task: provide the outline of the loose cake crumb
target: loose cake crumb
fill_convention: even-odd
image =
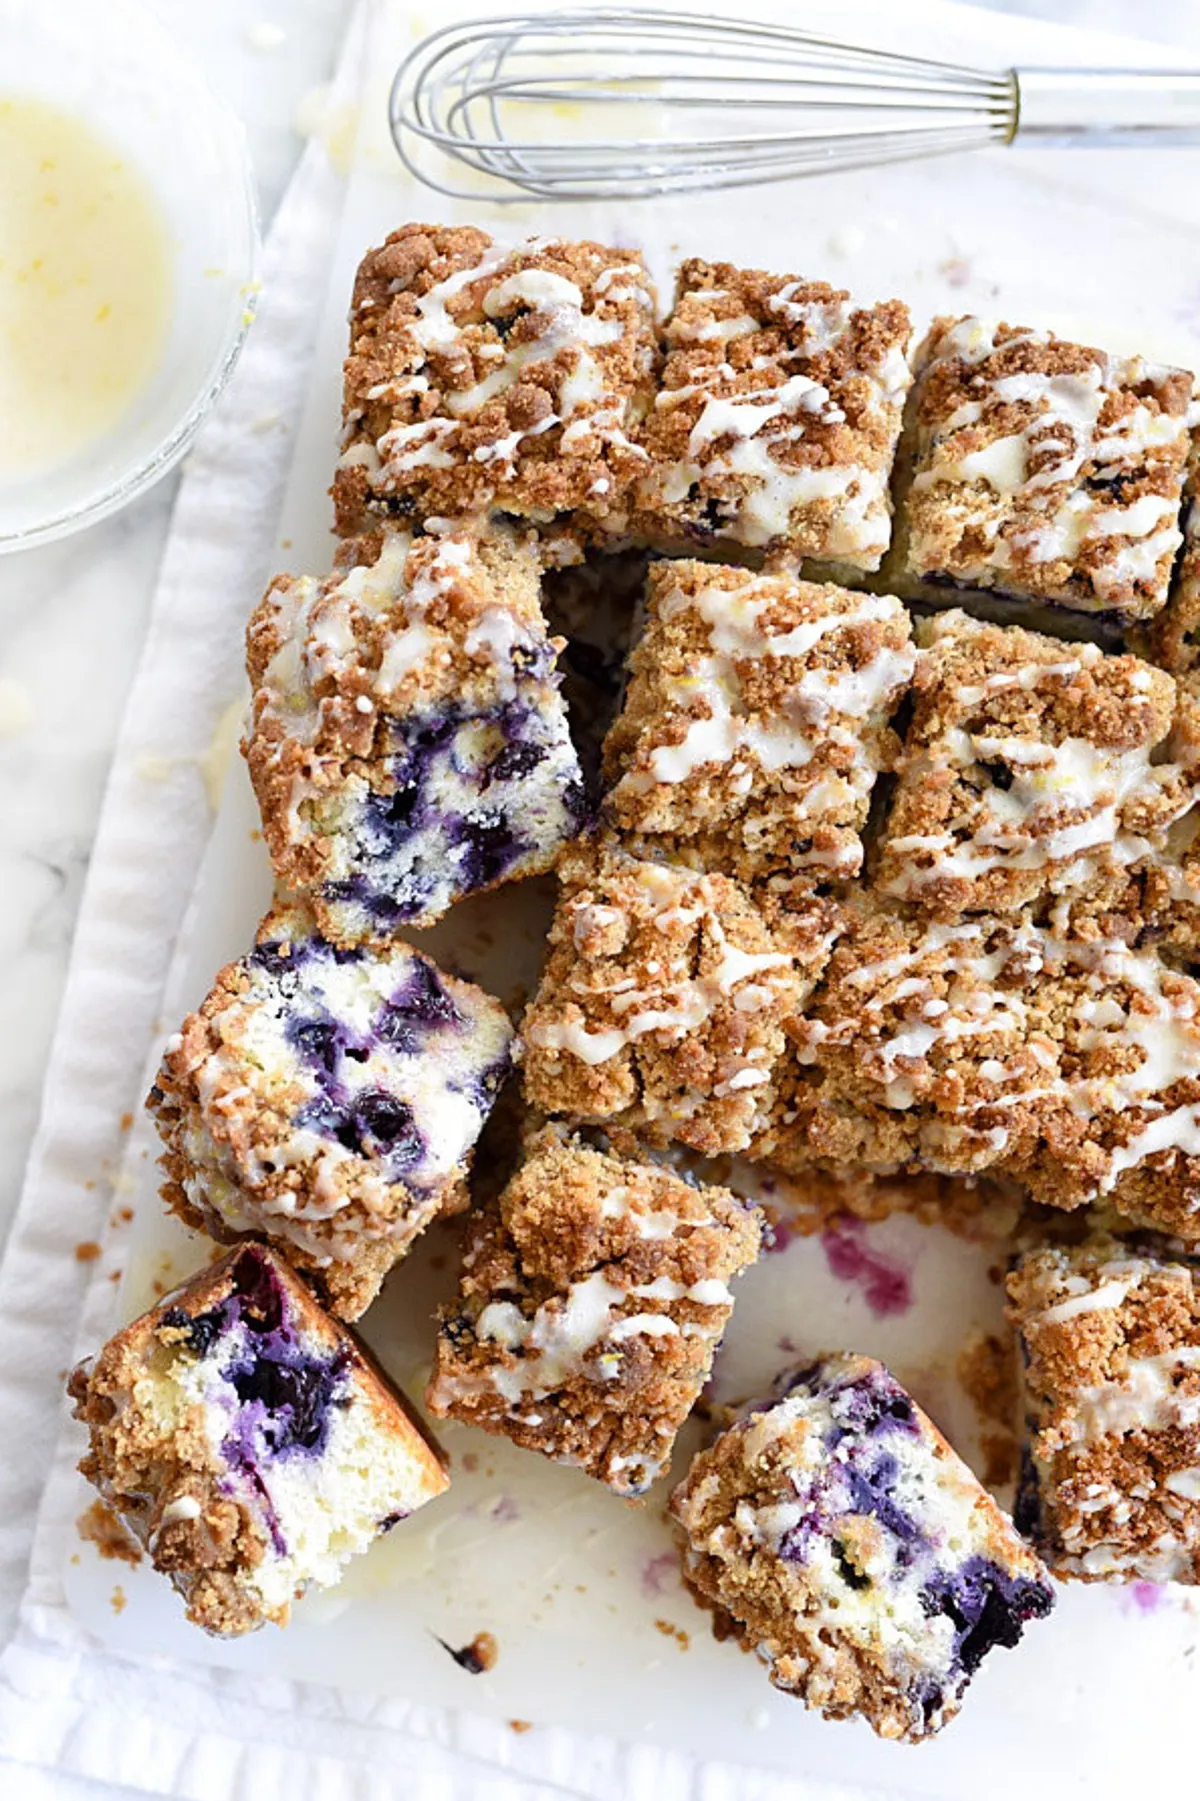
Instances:
[[[135,1566],[142,1561],[142,1551],[137,1541],[109,1505],[101,1499],[97,1499],[79,1516],[76,1525],[80,1537],[95,1546],[100,1557],[107,1560],[118,1560]]]
[[[440,1637],[438,1641],[458,1665],[472,1675],[484,1673],[493,1668],[498,1658],[498,1643],[490,1632],[479,1632],[475,1638],[463,1647],[456,1649]]]
[[[675,1640],[680,1650],[685,1651],[690,1648],[690,1637],[688,1633],[667,1619],[660,1618],[655,1620],[654,1624],[657,1630],[665,1636]]]

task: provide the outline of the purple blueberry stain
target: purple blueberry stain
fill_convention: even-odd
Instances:
[[[929,1545],[926,1536],[894,1496],[900,1468],[888,1442],[898,1435],[919,1439],[920,1426],[913,1403],[887,1371],[875,1368],[852,1380],[828,1379],[824,1362],[816,1361],[783,1373],[775,1385],[773,1405],[799,1390],[825,1397],[833,1417],[823,1440],[830,1459],[808,1489],[796,1495],[803,1509],[781,1542],[780,1554],[792,1561],[807,1562],[814,1539],[825,1534],[839,1517],[865,1514],[875,1519],[893,1538],[895,1567],[906,1570]],[[851,1586],[864,1586],[856,1571]]]
[[[473,1069],[461,1080],[456,1080],[450,1084],[456,1091],[467,1095],[484,1118],[489,1114],[501,1087],[511,1074],[513,1066],[513,1050],[511,1045],[506,1047],[501,1056],[492,1062]]]
[[[773,1400],[781,1400],[799,1389],[825,1397],[834,1420],[826,1439],[827,1448],[835,1449],[846,1439],[884,1436],[899,1431],[913,1438],[920,1437],[920,1427],[913,1401],[884,1367],[878,1365],[850,1379],[839,1373],[829,1377],[826,1364],[819,1359],[780,1374],[773,1388]]]
[[[911,1273],[895,1260],[873,1250],[866,1242],[866,1229],[864,1223],[849,1215],[842,1215],[820,1236],[830,1274],[859,1289],[871,1312],[878,1318],[893,1317],[905,1313],[913,1303]]]
[[[343,1047],[340,1028],[330,1020],[300,1020],[289,1024],[287,1035],[301,1059],[332,1077],[336,1072],[340,1052]]]
[[[904,1568],[911,1562],[913,1547],[924,1547],[928,1541],[920,1527],[896,1501],[894,1494],[899,1472],[896,1459],[887,1452],[867,1458],[851,1459],[843,1466],[848,1512],[870,1516],[886,1529],[897,1543],[897,1562]]]
[[[510,868],[531,851],[533,844],[513,830],[506,817],[480,815],[449,817],[446,823],[446,835],[458,868],[462,888],[466,891],[487,887],[501,880]]]
[[[1165,1586],[1145,1580],[1136,1580],[1128,1585],[1126,1589],[1117,1591],[1127,1610],[1144,1615],[1153,1614],[1170,1602],[1170,1592]]]
[[[642,1594],[648,1598],[655,1598],[679,1585],[679,1557],[674,1551],[665,1551],[643,1560],[639,1573],[639,1582]]]
[[[762,1237],[762,1249],[765,1254],[776,1254],[784,1252],[797,1234],[785,1222],[768,1214],[767,1221]]]
[[[400,987],[382,1007],[372,1023],[372,1034],[395,1054],[420,1055],[427,1049],[430,1039],[446,1032],[465,1029],[467,1022],[433,966],[422,958],[414,958],[412,966]]]

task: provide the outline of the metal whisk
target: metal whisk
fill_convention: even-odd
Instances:
[[[390,103],[391,132],[406,167],[439,192],[494,201],[631,199],[769,182],[1015,142],[1094,145],[1135,142],[1150,145],[1200,143],[1200,72],[1031,69],[988,72],[838,43],[791,28],[675,11],[589,8],[461,22],[433,33],[419,44],[397,72]],[[456,185],[431,151],[444,153],[474,174],[470,185]]]

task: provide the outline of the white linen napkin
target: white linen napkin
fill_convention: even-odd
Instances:
[[[401,1792],[415,1801],[530,1801],[558,1796],[657,1801],[871,1800],[864,1791],[803,1784],[543,1727],[518,1737],[501,1724],[458,1713],[284,1680],[261,1681],[161,1657],[138,1659],[101,1647],[69,1612],[60,1575],[73,1538],[79,1433],[66,1427],[63,1373],[105,1331],[111,1293],[105,1265],[76,1261],[75,1244],[104,1237],[121,1142],[120,1117],[139,1105],[167,973],[212,821],[200,770],[217,721],[240,685],[243,623],[264,582],[307,378],[344,183],[319,141],[308,148],[270,235],[260,316],[226,395],[187,461],[144,650],[111,773],[22,1201],[0,1276],[0,1644],[0,1793],[14,1801],[113,1801],[149,1794],[199,1801],[266,1801],[292,1794],[314,1801],[382,1801]],[[357,93],[374,0],[363,0],[342,55],[333,98],[343,105]],[[167,779],[146,782],[146,754],[151,751]]]

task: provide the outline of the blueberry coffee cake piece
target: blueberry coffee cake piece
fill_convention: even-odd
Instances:
[[[1195,1260],[1097,1235],[1074,1247],[1044,1246],[1022,1255],[1008,1279],[1009,1313],[1019,1337],[1028,1441],[1016,1515],[1018,1525],[1035,1540],[1056,1575],[1066,1578],[1200,1582],[1200,1298]]]
[[[1050,988],[1052,941],[1025,920],[984,916],[942,926],[864,900],[843,910],[841,935],[816,994],[792,1029],[792,1060],[778,1071],[773,1114],[755,1142],[754,1156],[786,1169],[855,1167],[880,1174],[925,1169],[952,1174],[975,1174],[1020,1158],[1068,1112],[1059,1043],[1048,1027],[1056,998]]]
[[[374,534],[347,551],[355,566],[324,579],[278,577],[250,621],[246,643],[254,712],[244,746],[276,874],[289,891],[308,896],[323,934],[341,944],[389,937],[399,927],[432,923],[460,896],[548,869],[581,824],[584,802],[578,761],[570,740],[554,656],[561,643],[548,636],[539,604],[539,564],[531,545],[504,531],[477,537],[457,530],[444,535]]]
[[[1140,875],[1169,855],[1171,829],[1194,807],[1200,790],[1200,764],[1185,732],[1177,744],[1178,700],[1174,679],[1132,655],[1104,655],[1092,644],[1067,644],[1018,628],[982,623],[956,609],[921,623],[913,698],[894,797],[883,833],[876,880],[880,889],[944,919],[975,911],[1005,913],[1063,898],[1093,914],[1117,913],[1137,924],[1141,909]]]
[[[734,1303],[728,1282],[756,1258],[761,1235],[758,1211],[721,1188],[696,1186],[664,1167],[613,1154],[547,1127],[531,1139],[526,1160],[504,1190],[494,1211],[476,1215],[469,1233],[460,1293],[441,1315],[436,1364],[426,1399],[431,1410],[506,1436],[520,1446],[580,1467],[624,1496],[641,1494],[668,1462],[676,1435],[698,1397]]]
[[[977,915],[954,922],[925,921],[866,902],[842,909],[840,937],[818,991],[789,1030],[794,1049],[777,1069],[769,1117],[758,1131],[750,1154],[787,1171],[855,1168],[874,1173],[991,1174],[1018,1184],[1037,1202],[1069,1211],[1101,1199],[1134,1221],[1191,1239],[1200,1238],[1200,983],[1147,949],[1100,936],[1063,937],[1023,916]]]
[[[1037,1200],[1068,1208],[1100,1199],[1132,1221],[1189,1240],[1200,1238],[1200,982],[1149,950],[1106,940],[1057,942],[1047,934],[1048,972],[1039,1001],[1047,1038],[1058,1043],[1060,1086],[1052,1125],[1014,1159],[1013,1172]]]
[[[247,1235],[267,1238],[316,1281],[340,1316],[353,1319],[370,1303],[389,1269],[435,1216],[464,1206],[470,1155],[511,1063],[512,1029],[501,1005],[472,984],[445,974],[429,959],[397,941],[386,950],[339,949],[313,933],[299,912],[277,912],[265,919],[254,951],[220,971],[210,995],[169,1041],[149,1103],[164,1142],[165,1201],[186,1223],[226,1242]]]
[[[733,1425],[697,1456],[669,1503],[680,1537],[685,1581],[699,1604],[713,1612],[715,1631],[758,1653],[775,1685],[832,1719],[863,1718],[883,1738],[919,1741],[939,1731],[960,1709],[965,1689],[992,1648],[1016,1646],[1028,1621],[1045,1617],[1053,1606],[1052,1587],[1041,1563],[933,1424],[882,1364],[863,1356],[840,1353],[784,1374],[769,1400],[746,1407]]]
[[[906,355],[911,329],[909,310],[896,299],[861,307],[846,292],[802,278],[689,259],[680,268],[674,309],[665,329],[666,356],[661,385],[639,437],[651,460],[633,494],[633,533],[657,548],[786,553],[836,570],[877,570],[891,534],[889,479],[911,375]]]
[[[569,850],[559,867],[560,893],[541,982],[522,1023],[525,1093],[531,1104],[549,1116],[634,1127],[652,1142],[677,1141],[709,1154],[744,1148],[772,1103],[775,1065],[785,1051],[785,1024],[798,1013],[822,966],[835,933],[835,912],[822,901],[770,916],[733,880],[639,857],[612,843],[591,840]]]
[[[358,271],[351,304],[350,349],[344,372],[343,447],[333,490],[339,532],[358,532],[372,513],[409,521],[500,511],[544,524],[567,512],[608,511],[647,462],[632,437],[653,396],[657,356],[654,296],[639,252],[548,237],[508,249],[477,228],[409,223],[367,254]]]
[[[241,1635],[268,1622],[286,1624],[292,1601],[307,1589],[336,1585],[346,1564],[388,1529],[449,1487],[442,1459],[401,1396],[374,1365],[355,1337],[326,1314],[286,1263],[264,1246],[245,1245],[190,1279],[75,1370],[68,1385],[91,1444],[79,1467],[185,1599],[188,1618],[214,1635]]]
[[[624,709],[606,741],[607,815],[620,833],[676,859],[722,872],[782,894],[858,874],[863,859],[861,836],[877,776],[894,761],[897,741],[888,723],[911,677],[915,659],[907,611],[895,598],[693,561],[663,561],[649,571],[645,630],[633,652]]]
[[[916,355],[911,481],[900,508],[903,573],[934,594],[939,584],[994,590],[1011,598],[1109,616],[1128,624],[1161,611],[1181,537],[1179,521],[1195,379],[1188,372],[1067,342],[1048,333],[966,317],[937,319]]]

